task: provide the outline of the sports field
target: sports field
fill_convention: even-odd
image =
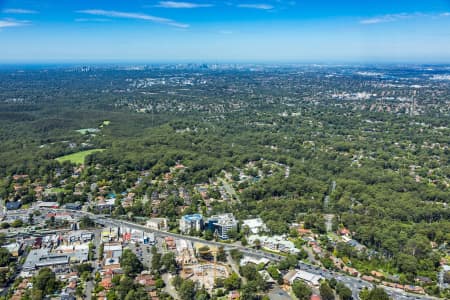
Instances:
[[[86,156],[87,156],[93,153],[98,152],[104,151],[106,149],[92,149],[90,150],[82,151],[63,156],[56,158],[57,161],[61,162],[65,161],[69,161],[75,164],[83,164]]]

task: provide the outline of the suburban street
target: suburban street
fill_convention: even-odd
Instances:
[[[99,260],[100,248],[99,246],[101,242],[100,236],[100,232],[94,235],[94,237],[93,244],[95,248],[95,252],[94,257],[95,265],[92,271],[92,279],[86,282],[85,285],[85,289],[86,299],[89,300],[92,298],[92,292],[94,288],[94,282],[95,274],[97,270],[97,265],[98,265],[97,261]]]
[[[168,236],[214,246],[223,246],[225,251],[228,251],[232,249],[238,249],[245,255],[246,255],[258,258],[266,258],[272,261],[281,261],[284,257],[280,255],[265,252],[261,250],[257,250],[239,245],[234,245],[226,244],[214,241],[209,241],[196,237],[189,236],[163,231],[151,229],[145,226],[128,221],[113,219],[108,216],[102,216],[82,211],[71,211],[72,213],[89,216],[97,223],[104,226],[126,226],[130,228],[141,230],[145,232],[154,233],[156,237],[164,237]],[[359,299],[359,292],[365,287],[369,288],[374,285],[357,277],[353,277],[345,274],[331,271],[299,261],[298,268],[326,278],[333,278],[346,284],[352,291],[355,299]],[[408,293],[399,289],[384,287],[384,288],[389,295],[395,299],[403,300],[418,299],[416,300],[427,299],[439,299],[430,296]]]
[[[238,196],[235,190],[227,181],[222,178],[219,179],[219,180],[223,185],[223,186],[228,194],[232,195],[237,201],[240,201]]]

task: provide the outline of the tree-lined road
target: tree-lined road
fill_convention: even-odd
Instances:
[[[88,215],[97,223],[104,226],[111,226],[118,227],[123,226],[155,234],[155,236],[164,237],[170,236],[170,237],[187,240],[213,246],[222,246],[226,252],[233,249],[237,249],[246,255],[259,258],[266,258],[272,261],[280,261],[285,258],[280,255],[265,252],[261,250],[257,250],[239,245],[222,243],[214,241],[209,241],[196,237],[188,236],[164,231],[151,229],[146,226],[127,221],[115,219],[105,216],[101,216],[82,211],[69,211],[79,216]],[[348,276],[349,275],[328,270],[299,261],[298,264],[298,268],[329,279],[333,278],[346,284],[351,290],[355,299],[359,299],[359,292],[365,287],[370,288],[374,285],[357,277]],[[413,299],[422,300],[439,299],[431,296],[408,293],[402,290],[383,286],[386,291],[392,298],[402,300],[411,300]]]

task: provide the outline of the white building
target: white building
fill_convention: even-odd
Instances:
[[[322,276],[311,273],[301,270],[293,270],[289,272],[283,277],[283,278],[285,282],[291,285],[297,280],[301,280],[311,285],[315,286],[319,286],[321,281],[324,279]]]
[[[166,231],[169,229],[168,224],[168,222],[166,218],[151,218],[146,222],[146,226],[151,229],[156,230],[161,230]]]
[[[119,258],[122,256],[123,248],[122,250],[122,245],[119,243],[105,243],[104,246],[104,257],[107,258]]]
[[[184,215],[180,220],[180,229],[181,233],[186,234],[188,234],[193,231],[201,231],[203,228],[203,216],[200,214],[193,214],[189,215]]]
[[[262,232],[266,232],[267,230],[267,228],[261,218],[255,218],[253,219],[248,219],[243,221],[243,227],[248,227],[250,231],[251,234],[258,234]]]
[[[229,239],[228,232],[231,230],[236,230],[237,232],[238,227],[238,223],[231,212],[226,214],[223,214],[219,215],[211,216],[208,221],[208,229],[210,230],[221,239],[225,240]]]
[[[256,258],[248,256],[244,256],[240,261],[240,265],[243,266],[244,266],[250,263],[257,265],[259,265],[261,264],[265,266],[269,263],[270,263],[270,260],[266,258]]]
[[[59,208],[59,203],[57,202],[49,202],[39,201],[36,203],[36,207],[39,209],[46,208],[52,209],[51,208],[55,209]]]
[[[254,245],[258,239],[260,246],[269,250],[276,251],[293,254],[297,254],[300,250],[295,247],[294,243],[288,240],[285,236],[281,235],[271,236],[272,237],[267,236],[251,235],[248,239],[249,244]]]

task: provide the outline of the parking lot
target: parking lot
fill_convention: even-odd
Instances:
[[[133,251],[146,268],[151,268],[152,255],[151,250],[152,246],[141,243],[137,243],[131,242],[125,245],[125,247],[127,247]]]

